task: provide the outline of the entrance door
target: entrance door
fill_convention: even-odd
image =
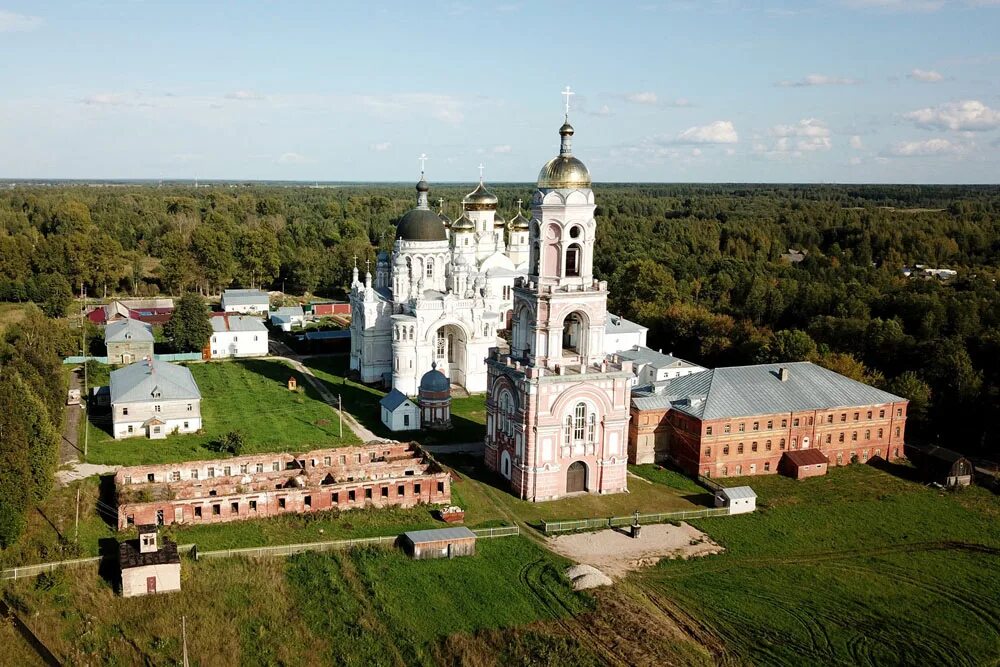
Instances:
[[[577,492],[586,490],[586,483],[587,469],[584,463],[577,461],[569,466],[567,473],[567,485],[566,489],[567,493]]]
[[[156,576],[152,577],[147,577],[146,582],[147,580],[147,593],[156,593]]]
[[[809,447],[810,442],[809,437],[804,437],[802,440],[802,449],[808,449]]]

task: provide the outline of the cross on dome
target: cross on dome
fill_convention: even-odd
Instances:
[[[424,152],[418,158],[420,165],[421,175],[423,175],[425,171],[425,167],[426,161],[429,159]]]
[[[516,201],[516,203],[518,207],[518,210],[520,213],[523,201],[523,200],[519,198]]]
[[[572,92],[570,87],[566,85],[566,87],[561,93],[565,98],[565,114],[567,118],[569,113],[570,107],[570,96],[577,94],[574,92]]]
[[[354,268],[357,269],[357,256],[356,253],[353,257]]]
[[[485,167],[484,164],[480,163],[478,167],[478,168],[480,172],[480,178],[481,184],[484,180],[484,171]]]
[[[370,259],[366,259],[366,272],[370,272]]]

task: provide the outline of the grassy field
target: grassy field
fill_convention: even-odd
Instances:
[[[344,409],[352,414],[359,422],[378,436],[402,440],[411,439],[424,444],[435,444],[481,442],[485,436],[485,396],[481,395],[453,398],[451,408],[453,429],[441,432],[416,431],[408,432],[392,432],[381,423],[379,403],[385,392],[352,381],[346,378],[348,359],[346,355],[311,357],[303,362],[322,380],[328,384],[332,392],[343,396]]]
[[[338,416],[299,373],[282,362],[254,359],[188,365],[202,394],[203,434],[173,435],[164,440],[154,441],[139,438],[115,441],[107,430],[110,417],[91,416],[88,462],[115,465],[176,462],[218,457],[207,445],[229,431],[240,430],[246,435],[247,453],[278,451],[299,451],[359,443],[357,437],[348,428],[338,437]],[[297,377],[299,391],[289,392],[285,384],[290,376]],[[93,423],[102,420],[102,429]]]
[[[54,576],[8,584],[3,593],[51,650],[71,664],[176,664],[181,656],[180,616],[186,615],[188,650],[194,665],[254,664],[313,665],[338,664],[459,664],[448,656],[472,651],[467,638],[478,633],[556,620],[590,612],[594,600],[571,590],[561,572],[566,563],[524,538],[480,540],[476,556],[448,561],[412,561],[393,550],[365,550],[328,554],[306,553],[287,559],[254,560],[228,559],[183,562],[182,591],[152,598],[122,599],[90,569],[62,572]],[[501,650],[509,651],[505,664],[547,664],[537,658],[547,656],[560,661],[548,664],[597,664],[572,638],[516,631],[497,638],[493,660],[478,660],[475,664],[500,664]]]
[[[725,480],[729,485],[750,484],[758,493],[758,511],[752,515],[692,521],[727,549],[724,554],[708,559],[666,562],[632,577],[639,587],[680,605],[723,641],[725,654],[716,659],[772,665],[838,664],[984,664],[1000,656],[1000,522],[1000,501],[989,492],[975,487],[953,493],[934,490],[866,465],[833,468],[827,476],[800,481],[774,476]]]

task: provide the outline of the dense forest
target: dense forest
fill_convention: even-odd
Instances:
[[[1000,303],[996,282],[1000,274],[1000,186],[598,185],[597,274],[610,282],[612,310],[651,327],[649,345],[709,366],[807,358],[912,399],[909,436],[996,458],[1000,447],[994,423],[1000,412]],[[202,187],[20,187],[0,193],[0,301],[37,301],[50,316],[65,314],[73,294],[85,287],[90,298],[196,291],[210,295],[232,285],[343,297],[354,255],[362,263],[392,243],[393,221],[414,204],[413,186],[273,187],[247,185]],[[506,218],[514,216],[516,198],[529,199],[534,188],[530,184],[494,186]],[[469,186],[435,186],[431,199],[444,198],[444,210],[454,217]],[[904,277],[902,268],[917,264],[958,270],[957,278]],[[781,256],[793,247],[805,256],[794,263]]]

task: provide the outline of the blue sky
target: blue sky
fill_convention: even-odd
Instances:
[[[417,176],[419,154],[427,153],[430,181],[475,181],[482,161],[488,181],[530,181],[557,149],[564,86],[572,86],[576,154],[588,164],[596,181],[961,182],[997,183],[1000,164],[1000,0],[833,0],[811,3],[738,0],[654,2],[562,1],[288,2],[0,1],[0,176],[30,178],[191,178],[409,181]]]

